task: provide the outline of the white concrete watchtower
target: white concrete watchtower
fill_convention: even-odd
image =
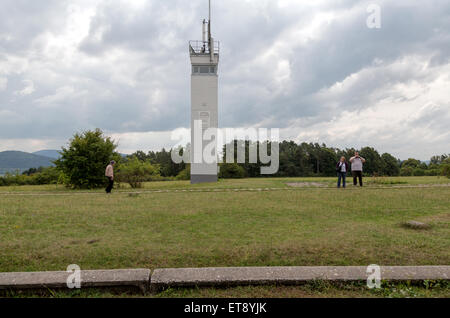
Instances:
[[[220,42],[215,42],[211,34],[211,0],[209,0],[209,21],[203,20],[203,37],[202,41],[190,41],[189,46],[190,58],[192,66],[191,83],[191,183],[218,182],[217,141],[214,136],[211,140],[199,142],[199,138],[203,139],[199,134],[203,135],[206,130],[217,132],[218,126],[218,71],[220,47]],[[211,162],[211,160],[206,161],[203,155],[205,151],[217,158]]]

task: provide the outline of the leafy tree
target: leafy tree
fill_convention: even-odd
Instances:
[[[311,175],[312,173],[311,169],[308,163],[309,159],[307,150],[308,146],[306,143],[299,145],[292,141],[283,141],[280,145],[280,164],[278,176],[294,176]]]
[[[421,161],[416,159],[410,158],[409,159],[401,163],[403,164],[401,166],[402,168],[405,167],[417,168],[421,165]]]
[[[337,160],[337,155],[334,149],[327,148],[325,144],[321,145],[317,143],[313,144],[312,143],[308,145],[305,144],[305,149],[309,159],[309,165],[314,173],[317,175],[321,175],[326,176],[335,174],[335,167]]]
[[[439,165],[445,162],[446,162],[446,160],[450,159],[450,154],[445,154],[443,155],[437,156],[433,156],[430,160],[430,164]]]
[[[381,157],[382,163],[382,167],[383,175],[388,176],[398,176],[400,173],[400,168],[398,162],[398,160],[390,154],[386,153],[384,153]]]
[[[80,188],[89,189],[101,187],[105,185],[106,179],[104,175],[106,165],[113,159],[118,162],[122,159],[116,151],[117,146],[110,137],[105,137],[99,128],[94,131],[86,131],[82,133],[78,133],[70,140],[68,148],[62,148],[61,157],[55,163],[58,169],[64,173],[66,185],[75,188]]]
[[[118,165],[117,170],[115,177],[118,182],[124,182],[129,184],[133,188],[141,188],[143,182],[151,181],[153,177],[160,175],[160,170],[159,166],[150,164],[150,161],[140,161],[137,157],[133,157],[125,162]]]
[[[336,171],[335,167],[338,160],[336,154],[334,150],[330,148],[328,148],[324,145],[322,145],[322,147],[317,151],[317,155],[316,159],[318,160],[319,164],[317,172],[319,175],[328,176],[335,175]]]
[[[130,156],[128,157],[135,157],[139,160],[142,161],[146,161],[150,159],[145,153],[146,152],[140,151],[138,151],[136,152]]]
[[[42,167],[38,167],[40,168],[31,168],[27,170],[22,173],[24,175],[30,176],[35,174],[38,173],[42,172],[45,169]]]
[[[413,171],[413,176],[425,176],[426,174],[426,170],[425,170],[421,168],[415,168]]]
[[[160,166],[161,172],[161,176],[166,177],[173,177],[177,176],[180,172],[186,168],[185,163],[177,164],[172,161],[171,150],[169,151],[162,149],[162,151],[156,152],[150,151],[147,156],[147,160],[148,158],[152,164],[156,164]],[[184,154],[180,151],[180,155]]]
[[[446,163],[448,164],[444,164],[442,168],[442,175],[447,176],[449,179],[450,177],[450,163]]]
[[[248,177],[260,177],[260,169],[262,165],[259,160],[259,154],[257,162],[258,163],[250,163],[250,146],[255,147],[258,154],[259,152],[260,143],[258,142],[256,143],[248,141],[242,141],[234,140],[228,144],[223,146],[223,161],[225,162],[227,161],[228,151],[227,153],[228,148],[234,148],[234,162],[245,170]],[[238,156],[240,153],[240,151],[245,151],[245,158],[244,163],[238,163]],[[229,169],[225,165],[221,165],[225,168],[223,169]],[[227,178],[225,175],[221,178]]]
[[[405,166],[401,168],[400,173],[401,176],[412,176],[413,174],[414,168],[410,166]]]
[[[383,162],[381,157],[378,152],[374,148],[368,147],[366,147],[361,149],[360,154],[365,160],[366,158],[366,162],[364,165],[364,170],[366,174],[373,175],[382,175],[383,173]]]
[[[243,167],[235,163],[231,164],[225,163],[220,166],[220,170],[219,177],[221,178],[234,179],[239,178],[243,178],[247,177],[247,173]]]

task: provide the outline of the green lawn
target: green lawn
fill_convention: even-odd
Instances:
[[[406,187],[412,185],[449,184],[449,178],[410,178],[368,179],[366,188],[334,189],[334,178],[319,178],[226,180],[214,185],[191,186],[186,182],[160,182],[147,184],[138,197],[129,197],[129,189],[121,189],[109,197],[99,191],[71,191],[59,186],[20,187],[0,187],[0,272],[65,270],[69,264],[78,264],[83,269],[153,268],[171,267],[244,266],[369,265],[450,265],[450,187]],[[403,228],[401,223],[410,220],[422,221],[432,225],[430,230],[414,230]],[[289,188],[286,183],[302,183],[309,182],[322,183],[327,188]],[[155,189],[209,189],[204,192],[144,192]],[[210,191],[216,189],[258,189],[286,189],[266,191]]]
[[[193,189],[197,190],[206,189],[229,189],[268,188],[289,188],[288,183],[294,183],[298,182],[307,183],[318,183],[326,187],[335,187],[336,183],[336,178],[316,178],[312,177],[310,178],[279,178],[231,179],[221,180],[216,184],[206,184],[190,185],[190,181],[153,182],[149,183],[145,183],[143,188],[138,191],[148,191],[164,189]],[[450,179],[443,177],[380,177],[378,178],[365,178],[365,183],[369,186],[375,187],[384,186],[382,187],[405,185],[413,186],[424,185],[450,185]],[[73,191],[61,185],[45,185],[41,186],[8,186],[0,187],[0,194],[13,192],[22,193],[49,193],[72,193]],[[120,184],[115,190],[119,192],[128,192],[132,189],[126,184]],[[89,191],[89,192],[102,193],[102,189]],[[352,183],[352,178],[348,177],[347,182]],[[82,193],[87,191],[76,191]]]
[[[154,298],[325,298],[387,298],[450,298],[450,283],[446,281],[437,281],[412,284],[407,282],[394,284],[390,283],[383,283],[382,288],[370,290],[363,282],[359,283],[350,283],[334,284],[321,281],[317,281],[297,286],[246,286],[223,288],[179,288],[169,289],[157,294],[149,294],[144,295],[137,290],[123,289],[91,289],[69,290],[13,291],[0,291],[0,296],[20,298],[38,297],[65,298],[139,298],[143,297]]]

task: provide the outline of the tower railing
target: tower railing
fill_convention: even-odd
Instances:
[[[210,51],[208,43],[203,41],[191,40],[193,41],[189,41],[189,44],[191,52],[195,54],[210,54]],[[214,41],[214,54],[219,54],[220,52],[220,42],[218,41]]]

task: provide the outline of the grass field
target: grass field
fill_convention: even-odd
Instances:
[[[367,179],[367,188],[335,189],[335,178],[258,179],[226,180],[216,184],[191,186],[186,182],[160,182],[146,184],[138,196],[130,196],[131,190],[124,187],[107,197],[102,191],[70,191],[61,186],[7,187],[0,188],[0,272],[65,270],[69,264],[78,264],[83,269],[154,268],[169,267],[352,265],[450,265],[450,179],[433,177]],[[432,225],[430,230],[413,230],[402,227],[401,223],[410,220],[420,221]],[[287,183],[300,183],[301,188],[289,187]]]
[[[424,298],[441,298],[450,297],[450,283],[445,281],[428,281],[421,284],[402,283],[394,284],[384,283],[381,289],[375,289],[371,290],[363,283],[356,283],[334,284],[320,281],[317,281],[297,286],[247,286],[224,288],[183,288],[169,289],[158,294],[146,294],[145,297],[152,298],[326,298],[387,298],[413,298],[417,297]],[[81,289],[68,291],[64,290],[26,291],[11,291],[3,292],[3,296],[19,298],[39,297],[64,298],[140,298],[144,296],[138,290],[104,289]],[[0,291],[0,296],[2,296],[2,291]]]

